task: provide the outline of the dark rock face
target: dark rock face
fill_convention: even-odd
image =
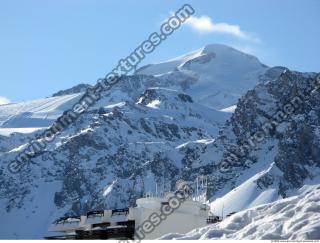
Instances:
[[[292,72],[286,69],[279,74],[279,69],[275,68],[278,78],[274,78],[263,84],[257,86],[240,99],[236,109],[230,120],[230,123],[222,133],[225,138],[230,131],[236,136],[232,139],[228,139],[223,151],[230,151],[225,153],[221,161],[230,161],[227,165],[227,169],[225,173],[221,178],[225,180],[232,178],[240,168],[245,169],[248,159],[254,163],[259,162],[260,158],[251,159],[258,151],[268,154],[268,150],[262,150],[263,144],[272,143],[277,147],[277,152],[273,157],[270,152],[270,160],[274,160],[275,164],[282,174],[282,176],[277,176],[277,181],[271,172],[261,177],[257,183],[259,187],[267,187],[272,185],[278,183],[279,194],[285,197],[288,190],[301,187],[306,179],[312,179],[313,175],[312,168],[319,167],[320,163],[319,153],[320,149],[319,143],[320,113],[319,75],[312,73],[305,74],[296,72]],[[230,154],[232,154],[234,158],[230,160]],[[272,68],[269,73],[274,73]]]

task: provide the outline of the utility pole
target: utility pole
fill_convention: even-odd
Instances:
[[[156,195],[154,196],[158,197],[158,192],[157,185],[157,181],[156,184]]]
[[[224,203],[223,201],[222,212],[222,218],[223,220],[224,208]]]

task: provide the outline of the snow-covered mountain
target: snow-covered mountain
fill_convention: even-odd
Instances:
[[[57,218],[66,214],[79,214],[93,209],[116,208],[134,205],[136,199],[148,192],[173,190],[177,180],[182,179],[191,183],[200,175],[207,175],[209,184],[208,193],[212,212],[218,215],[243,210],[266,203],[271,203],[282,198],[300,194],[300,188],[307,184],[316,183],[319,175],[320,159],[320,96],[318,90],[313,90],[318,74],[294,72],[282,67],[267,68],[254,57],[222,45],[209,45],[200,50],[164,63],[144,67],[131,76],[126,76],[110,91],[104,93],[102,98],[83,115],[55,138],[43,152],[36,157],[18,174],[11,174],[7,169],[8,163],[39,133],[38,129],[48,126],[82,96],[78,87],[59,92],[57,96],[40,100],[0,106],[1,125],[0,129],[0,212],[1,217],[0,238],[40,238],[45,235],[48,225]],[[274,116],[301,93],[306,94],[290,114],[278,121]],[[254,136],[269,121],[275,121],[263,138]],[[17,133],[20,129],[35,128],[29,133]],[[233,96],[215,95],[218,89],[220,93]],[[13,129],[14,133],[5,131],[1,129]]]
[[[193,162],[185,150],[190,142],[205,149],[218,134],[219,128],[231,114],[217,111],[193,102],[190,96],[171,90],[159,88],[152,88],[146,90],[136,99],[131,102],[110,103],[110,97],[107,96],[69,128],[60,134],[45,152],[36,158],[18,175],[10,175],[6,170],[5,165],[22,147],[3,153],[2,158],[2,171],[7,175],[1,178],[1,210],[2,220],[7,222],[0,231],[0,235],[8,237],[42,237],[46,232],[46,227],[36,228],[40,225],[23,226],[32,218],[46,226],[56,218],[68,212],[77,213],[84,212],[90,209],[115,208],[133,205],[137,197],[141,197],[145,192],[154,191],[156,187],[156,183],[165,190],[170,190],[179,177],[191,176],[195,178],[198,169],[210,163],[210,160]],[[44,190],[47,200],[44,205],[43,195]],[[22,230],[17,233],[16,227]]]
[[[195,101],[212,108],[222,109],[234,106],[239,98],[249,89],[254,87],[258,82],[267,69],[266,65],[260,63],[256,57],[246,54],[227,46],[218,44],[212,44],[186,55],[162,63],[149,65],[142,67],[135,73],[140,75],[135,75],[141,79],[136,82],[142,82],[139,87],[145,89],[153,86],[173,89],[182,91],[184,93],[190,94]],[[51,124],[66,110],[79,100],[83,91],[91,85],[85,84],[80,84],[69,89],[60,91],[56,93],[52,97],[36,100],[10,104],[0,106],[0,135],[8,135],[14,132],[29,133],[41,128],[47,127]],[[142,81],[144,75],[152,75],[158,78],[147,82]],[[123,90],[133,88],[127,84],[121,87]],[[123,98],[120,93],[119,102]]]
[[[260,62],[256,57],[244,53],[225,45],[217,44],[212,44],[188,54],[161,63],[148,65],[140,68],[135,73],[140,74],[153,75],[172,82],[172,86],[180,86],[185,92],[193,97],[195,101],[216,109],[222,109],[236,104],[238,99],[248,90],[254,87],[259,81],[259,77],[266,71],[268,67]]]

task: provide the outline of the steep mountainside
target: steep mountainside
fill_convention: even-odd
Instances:
[[[218,199],[212,204],[212,208],[216,214],[221,214],[223,209],[224,215],[263,203],[271,202],[281,197],[286,197],[293,194],[308,181],[316,179],[319,175],[320,162],[319,157],[320,150],[319,137],[320,121],[319,117],[320,101],[319,86],[320,88],[319,76],[313,73],[303,74],[285,69],[278,77],[264,84],[260,84],[241,98],[233,115],[214,143],[223,151],[223,155],[217,158],[217,166],[219,172],[212,180],[212,187],[213,199]],[[228,196],[217,200],[229,191]],[[240,197],[242,202],[238,203]]]
[[[217,135],[218,131],[230,114],[213,110],[194,102],[190,96],[173,90],[158,88],[147,89],[139,96],[133,100],[111,103],[122,92],[120,86],[118,92],[107,95],[95,106],[55,139],[43,154],[32,160],[20,174],[12,175],[6,169],[7,162],[23,148],[22,146],[1,155],[2,165],[1,190],[1,210],[2,220],[7,222],[0,231],[0,235],[8,237],[40,237],[44,235],[48,224],[58,217],[66,213],[76,214],[85,212],[90,209],[115,208],[133,205],[137,197],[141,197],[146,192],[155,191],[156,185],[162,190],[171,190],[176,180],[182,177],[193,181],[201,168],[210,165],[211,159],[193,161],[193,153],[188,146],[206,151]],[[30,220],[36,220],[40,223],[27,227],[22,227]],[[132,78],[128,77],[125,81],[129,82]],[[47,200],[43,200],[44,192]],[[22,230],[17,232],[16,227]]]
[[[40,238],[44,236],[50,223],[58,217],[69,214],[79,214],[89,210],[133,206],[136,199],[148,192],[172,190],[177,180],[182,179],[191,183],[200,175],[208,176],[208,193],[213,213],[224,215],[300,193],[299,189],[307,183],[318,181],[320,150],[320,98],[316,73],[304,73],[294,72],[282,67],[267,68],[255,58],[225,46],[210,45],[200,51],[159,66],[151,65],[137,71],[135,75],[123,77],[112,90],[104,93],[101,99],[76,121],[56,137],[42,153],[30,161],[19,174],[11,174],[6,167],[39,131],[24,134],[7,132],[6,136],[0,136],[0,237],[5,238]],[[46,127],[61,113],[63,108],[68,108],[81,97],[81,92],[30,102],[0,106],[2,117],[2,129]],[[201,94],[215,91],[216,87],[231,94],[232,85],[237,93],[231,98],[221,99],[214,95],[208,104]],[[209,107],[226,107],[236,104],[234,113],[215,110]],[[230,64],[234,72],[222,68],[224,61]],[[195,73],[200,76],[191,80]]]

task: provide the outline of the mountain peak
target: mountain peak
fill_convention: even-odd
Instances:
[[[182,86],[184,92],[192,96],[196,102],[200,103],[214,109],[221,109],[235,105],[238,99],[249,89],[253,88],[259,81],[259,76],[263,75],[268,67],[260,62],[257,57],[245,53],[226,45],[220,44],[209,44],[197,50],[175,58],[157,64],[153,64],[142,67],[136,71],[136,74],[142,74],[154,76],[161,78],[165,80],[170,80],[172,89],[177,89],[173,86]]]
[[[214,52],[218,50],[226,50],[230,51],[233,50],[237,50],[229,46],[224,44],[214,43],[213,44],[209,44],[204,46],[202,49],[202,53],[207,53]]]
[[[229,58],[233,58],[233,57],[238,55],[239,56],[247,58],[255,61],[261,65],[265,66],[267,65],[262,64],[259,59],[255,56],[242,51],[227,45],[221,44],[208,44],[202,48],[201,54],[213,54],[223,56],[225,56]]]
[[[153,64],[149,64],[140,68],[136,72],[136,74],[157,75],[161,75],[166,74],[180,68],[184,66],[184,64],[200,60],[198,59],[205,58],[207,61],[208,57],[210,60],[216,58],[214,63],[215,65],[220,64],[227,65],[231,67],[241,64],[265,68],[267,68],[267,66],[261,63],[258,58],[252,55],[243,52],[227,45],[221,44],[208,44],[202,48],[177,57],[159,63]]]

